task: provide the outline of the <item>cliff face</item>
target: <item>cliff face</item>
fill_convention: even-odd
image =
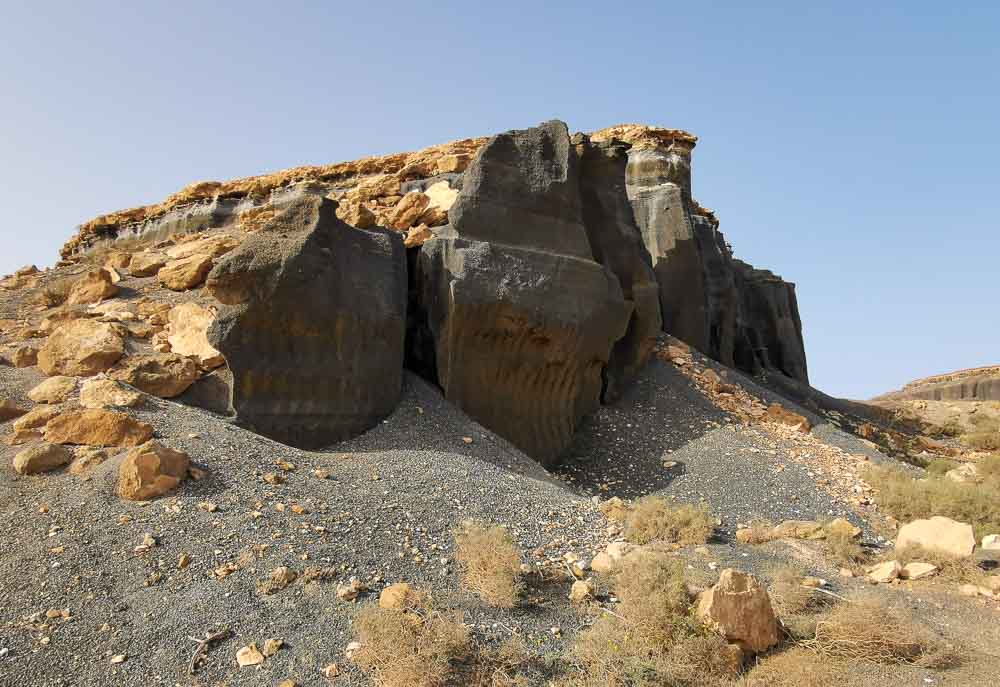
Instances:
[[[881,396],[878,400],[915,399],[945,401],[1000,401],[1000,366],[985,367],[958,371],[917,380],[907,384],[900,390]]]
[[[713,215],[692,199],[691,154],[697,139],[683,131],[626,124],[572,137],[564,123],[555,121],[485,139],[469,139],[419,151],[222,182],[195,183],[159,204],[105,215],[85,224],[61,252],[71,262],[99,248],[165,243],[199,231],[244,236],[241,248],[208,275],[206,290],[231,308],[222,313],[212,341],[226,356],[234,381],[229,400],[240,422],[291,443],[314,445],[364,430],[394,406],[402,362],[439,384],[447,397],[485,425],[545,462],[556,461],[582,417],[619,394],[648,359],[660,331],[669,332],[721,362],[755,374],[776,372],[806,383],[807,371],[794,286],[734,259]],[[369,344],[381,346],[377,361],[360,365]],[[261,381],[260,355],[271,361],[266,384]],[[406,252],[389,248],[392,238],[405,242]],[[330,377],[328,384],[311,384],[309,380]],[[384,371],[392,383],[379,384]],[[408,283],[409,299],[399,295]],[[333,363],[323,362],[328,347]]]

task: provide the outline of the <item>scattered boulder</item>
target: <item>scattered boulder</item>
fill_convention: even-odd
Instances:
[[[899,578],[906,580],[916,580],[928,577],[934,574],[938,571],[938,567],[929,563],[914,561],[902,566],[899,572]]]
[[[1000,551],[1000,534],[991,534],[983,537],[981,544],[981,548],[984,550],[993,551]]]
[[[156,275],[159,271],[167,262],[168,258],[164,253],[156,251],[147,251],[134,254],[131,259],[128,269],[131,275],[137,277],[146,277]]]
[[[108,369],[124,355],[124,340],[116,325],[85,319],[75,319],[62,324],[50,335],[38,354],[38,367],[48,376],[60,375],[71,376],[92,376]]]
[[[172,246],[165,251],[168,257],[173,260],[186,258],[197,255],[205,256],[211,259],[219,257],[229,252],[240,243],[239,239],[228,234],[216,234],[200,237],[193,235],[186,241],[187,237],[183,237],[176,245]]]
[[[0,399],[0,422],[5,422],[25,415],[28,411],[22,408],[12,400],[8,399]]]
[[[155,441],[149,441],[129,451],[119,469],[119,476],[117,490],[120,497],[127,500],[148,500],[173,490],[186,478],[190,463],[188,455],[180,451],[171,449]]]
[[[147,441],[152,437],[153,429],[150,425],[119,412],[100,409],[62,412],[51,419],[45,426],[44,434],[48,442],[60,444],[74,444],[105,447],[110,446],[137,446]]]
[[[378,606],[384,609],[389,609],[402,611],[412,607],[417,599],[416,591],[408,583],[402,582],[398,582],[387,587],[379,595]]]
[[[405,231],[415,224],[430,204],[430,198],[422,192],[410,192],[403,196],[390,213],[388,221],[388,225],[393,228]]]
[[[131,388],[116,380],[105,378],[93,378],[85,381],[81,388],[79,402],[82,407],[89,409],[111,407],[134,407],[140,404],[143,398],[142,393]]]
[[[826,535],[822,524],[814,521],[792,520],[787,520],[774,527],[772,533],[775,538],[810,539],[823,539]]]
[[[934,516],[928,519],[919,519],[902,526],[898,532],[895,545],[898,550],[911,546],[919,546],[926,550],[933,551],[954,557],[967,557],[973,553],[976,542],[972,526],[941,516]]]
[[[13,466],[18,474],[26,475],[46,472],[60,468],[69,463],[73,459],[73,454],[63,446],[46,443],[32,446],[20,452],[14,457]]]
[[[361,203],[345,204],[338,206],[337,216],[347,224],[360,229],[366,229],[376,224],[376,218],[375,214]]]
[[[845,518],[840,517],[835,519],[824,525],[824,531],[827,536],[842,536],[854,539],[860,537],[862,533],[862,529],[856,526]]]
[[[811,429],[811,424],[805,416],[785,408],[780,403],[772,403],[767,410],[766,416],[768,420],[790,426],[804,433],[808,433]]]
[[[584,603],[593,599],[595,590],[592,582],[588,580],[576,580],[572,585],[568,598],[573,603]]]
[[[12,424],[15,431],[28,430],[40,428],[44,427],[49,421],[64,411],[59,408],[48,405],[39,405],[34,408],[20,417]]]
[[[718,632],[730,642],[736,644],[746,652],[759,653],[778,643],[781,637],[777,620],[766,589],[756,577],[740,571],[729,568],[722,571],[719,581],[712,587],[701,594],[696,611],[697,615],[704,623]]]
[[[172,352],[195,359],[204,369],[211,369],[221,365],[226,361],[221,353],[210,344],[207,337],[207,332],[215,316],[211,311],[194,303],[186,303],[173,307],[168,314],[168,341]]]
[[[76,281],[70,291],[66,301],[66,305],[81,305],[97,303],[116,295],[119,289],[110,270],[103,268],[92,270]]]
[[[157,278],[164,287],[176,291],[182,291],[191,289],[202,284],[213,267],[213,259],[211,255],[203,254],[196,254],[168,261],[157,273]]]
[[[38,403],[56,404],[64,402],[71,394],[75,392],[77,384],[77,378],[58,375],[53,377],[49,377],[31,390],[28,395],[30,399]]]
[[[946,472],[945,478],[960,484],[975,484],[981,481],[977,466],[973,463],[963,463],[963,464]]]
[[[4,356],[11,365],[16,368],[22,368],[31,367],[37,364],[38,358],[39,350],[33,346],[29,345],[17,345],[8,348]]]
[[[171,398],[182,394],[198,377],[198,370],[196,365],[191,359],[175,353],[155,353],[128,358],[123,366],[114,372],[114,377],[148,394],[162,398]]]
[[[887,583],[899,578],[902,571],[902,567],[898,561],[894,560],[884,562],[868,567],[866,570],[868,580],[874,583]]]
[[[381,228],[364,230],[347,225],[336,217],[336,203],[304,188],[280,207],[273,220],[229,255],[212,272],[206,285],[210,293],[229,307],[222,309],[209,331],[209,343],[224,355],[233,376],[232,403],[238,422],[274,439],[300,447],[314,448],[352,437],[374,425],[394,409],[401,393],[407,299],[406,255],[400,234]]]

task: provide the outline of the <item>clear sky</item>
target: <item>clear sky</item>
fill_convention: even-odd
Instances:
[[[863,398],[894,388],[918,376],[1000,361],[1000,4],[954,2],[777,3],[751,9],[751,3],[335,2],[18,3],[3,1],[0,31],[0,275],[29,262],[48,266],[77,224],[103,212],[154,202],[194,180],[223,179],[304,164],[334,162],[532,125],[555,116],[584,131],[627,121],[689,129],[701,137],[694,159],[694,193],[703,205],[715,209],[738,256],[796,282],[813,385],[836,395]]]

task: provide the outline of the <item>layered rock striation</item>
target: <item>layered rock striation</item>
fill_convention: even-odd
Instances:
[[[712,214],[692,199],[691,154],[697,139],[684,131],[627,125],[572,136],[562,121],[482,139],[469,139],[416,152],[222,182],[196,183],[158,205],[103,216],[85,224],[63,250],[64,259],[75,261],[96,248],[119,250],[138,241],[152,248],[132,254],[129,269],[133,276],[156,275],[163,287],[182,292],[201,286],[222,305],[202,347],[225,358],[226,367],[196,383],[179,399],[202,395],[206,380],[214,383],[209,406],[264,434],[303,447],[318,447],[363,432],[389,413],[398,401],[404,363],[438,384],[446,397],[488,427],[543,462],[556,462],[584,416],[618,397],[649,358],[659,334],[665,330],[724,363],[754,374],[775,373],[806,383],[807,371],[794,286],[735,259]],[[190,244],[184,237],[203,232],[219,237],[224,250],[172,255]],[[173,263],[199,257],[197,274],[176,285],[163,277]],[[195,358],[202,372],[222,361]]]
[[[985,367],[963,370],[916,380],[907,384],[901,389],[879,397],[880,400],[911,399],[946,401],[1000,401],[1000,366]]]

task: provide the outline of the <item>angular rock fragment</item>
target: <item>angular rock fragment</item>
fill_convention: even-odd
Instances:
[[[755,653],[762,652],[778,643],[781,639],[778,623],[767,590],[754,576],[732,569],[724,569],[721,574],[719,581],[710,589],[701,594],[697,608],[697,616],[705,623],[717,631],[730,642],[737,644],[745,651]]]
[[[16,472],[23,475],[42,473],[57,469],[69,463],[73,459],[73,454],[63,446],[47,443],[43,443],[28,448],[20,452],[14,457],[13,466]]]
[[[98,303],[105,299],[112,298],[119,290],[114,281],[111,273],[108,269],[102,268],[87,273],[75,282],[66,301],[67,306]]]
[[[49,376],[57,375],[74,376],[92,376],[109,368],[124,355],[124,340],[116,327],[121,326],[84,319],[75,319],[62,324],[50,335],[38,354],[38,365],[42,372]]]
[[[228,307],[222,310],[209,331],[209,343],[224,355],[233,376],[232,403],[238,422],[291,445],[313,448],[351,437],[369,428],[393,410],[401,392],[406,312],[406,262],[401,235],[384,229],[363,230],[346,225],[336,217],[336,203],[305,189],[281,207],[273,220],[224,259],[208,277],[208,291]]]
[[[120,497],[127,500],[146,500],[157,497],[174,489],[186,478],[190,460],[186,453],[168,448],[156,441],[149,441],[129,451],[119,469],[117,491]]]
[[[184,257],[170,260],[157,272],[157,278],[162,285],[171,290],[180,291],[191,289],[203,283],[213,266],[213,259],[211,255],[198,253]]]
[[[924,549],[959,558],[970,556],[973,552],[976,544],[973,528],[971,525],[955,521],[944,516],[934,516],[928,519],[918,519],[904,525],[898,531],[895,545],[898,551],[909,546],[918,546]]]
[[[197,367],[192,360],[176,353],[155,353],[143,356],[129,357],[125,362],[122,368],[114,372],[114,377],[146,393],[162,398],[171,398],[179,395],[186,391],[198,377]]]
[[[85,381],[81,388],[79,402],[82,407],[89,409],[111,407],[133,407],[139,405],[142,400],[142,394],[116,380],[104,378],[93,378]]]
[[[195,359],[205,369],[215,368],[223,364],[226,359],[208,342],[207,333],[215,315],[209,310],[194,303],[186,303],[173,307],[168,314],[168,340],[172,352]]]
[[[112,446],[136,446],[150,440],[154,429],[148,424],[116,411],[97,409],[86,410],[63,412],[49,420],[45,427],[45,437],[48,442],[60,444],[74,444],[105,447]]]
[[[163,253],[155,251],[146,251],[133,254],[128,268],[130,275],[138,277],[146,277],[156,275],[159,271],[168,261],[168,257]]]
[[[58,375],[45,380],[31,390],[28,395],[30,399],[38,403],[44,403],[55,404],[64,402],[76,389],[77,381],[75,377],[60,376]]]

